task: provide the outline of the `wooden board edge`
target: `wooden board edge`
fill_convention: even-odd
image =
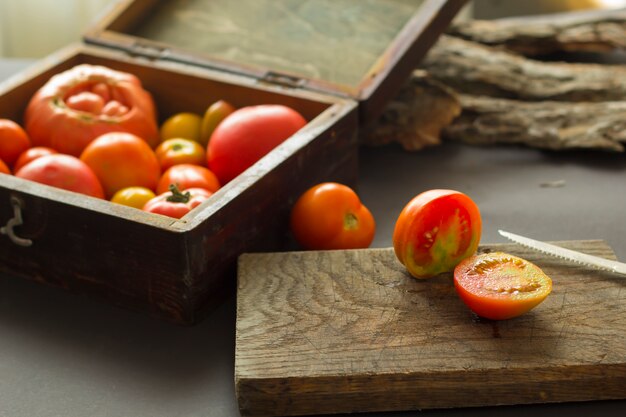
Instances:
[[[333,376],[281,378],[277,379],[250,378],[235,374],[235,389],[240,411],[243,416],[305,415],[365,412],[382,412],[465,407],[483,407],[488,406],[626,399],[626,362],[618,364],[590,365],[528,369],[507,368],[494,370],[487,375],[472,370],[428,373],[399,373],[376,375]],[[527,379],[520,384],[520,377]]]

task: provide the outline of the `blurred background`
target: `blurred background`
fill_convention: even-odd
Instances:
[[[118,0],[0,0],[0,57],[13,58],[40,58],[72,42],[79,41],[82,34],[94,20],[106,12],[109,6]],[[463,19],[471,17],[486,19],[519,15],[529,15],[581,9],[626,7],[626,0],[473,0],[459,17]]]

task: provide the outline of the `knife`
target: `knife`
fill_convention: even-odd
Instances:
[[[525,237],[501,230],[497,232],[508,239],[521,245],[544,253],[553,256],[577,263],[593,267],[626,276],[626,264],[591,255],[568,249],[563,248],[559,246],[536,240]]]

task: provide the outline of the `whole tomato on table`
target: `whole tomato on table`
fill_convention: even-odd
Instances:
[[[172,185],[168,191],[157,196],[150,200],[144,205],[143,210],[149,212],[163,215],[175,218],[180,218],[209,198],[213,194],[209,191],[202,188],[191,188],[181,191],[176,185]]]
[[[458,191],[442,189],[434,189],[422,193],[413,198],[403,209],[396,222],[393,235],[393,244],[396,256],[407,269],[410,274],[416,278],[429,278],[444,272],[452,271],[460,261],[475,254],[479,244],[482,230],[482,223],[479,209],[470,197]]]
[[[26,130],[34,146],[44,146],[53,148],[62,153],[78,156],[91,141],[102,134],[115,131],[132,133],[143,139],[153,148],[160,142],[155,107],[151,94],[145,90],[137,77],[132,74],[115,70],[102,66],[82,64],[55,75],[33,95],[27,107],[24,118]]]
[[[375,221],[370,211],[361,202],[357,194],[349,187],[342,184],[329,182],[319,184],[309,189],[298,198],[291,211],[290,226],[295,238],[304,248],[316,250],[345,249],[368,248],[372,241],[375,233]]]

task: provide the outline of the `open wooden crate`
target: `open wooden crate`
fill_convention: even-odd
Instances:
[[[235,288],[236,259],[241,253],[287,249],[294,245],[288,230],[289,209],[299,195],[315,183],[332,180],[355,186],[357,174],[357,133],[359,124],[379,111],[464,2],[458,1],[428,0],[420,7],[406,0],[386,0],[379,3],[391,9],[402,8],[390,45],[369,55],[376,58],[348,87],[331,76],[329,81],[266,68],[254,63],[233,64],[202,43],[188,49],[170,34],[194,27],[174,21],[175,30],[163,39],[148,38],[173,6],[187,16],[196,8],[221,4],[228,13],[236,9],[221,0],[174,1],[123,0],[117,3],[85,38],[89,43],[71,46],[54,54],[0,85],[0,116],[20,122],[29,99],[52,75],[82,63],[101,65],[135,74],[154,98],[161,120],[182,110],[202,113],[210,103],[222,98],[237,107],[266,103],[284,104],[297,110],[309,121],[306,126],[182,219],[176,220],[5,175],[0,175],[0,223],[6,223],[19,212],[24,223],[14,229],[18,237],[32,242],[31,246],[21,246],[5,236],[0,236],[0,272],[50,284],[179,323],[194,324]],[[319,12],[322,3],[304,2]],[[375,20],[377,13],[360,12]],[[364,4],[353,0],[343,3],[355,5]]]

